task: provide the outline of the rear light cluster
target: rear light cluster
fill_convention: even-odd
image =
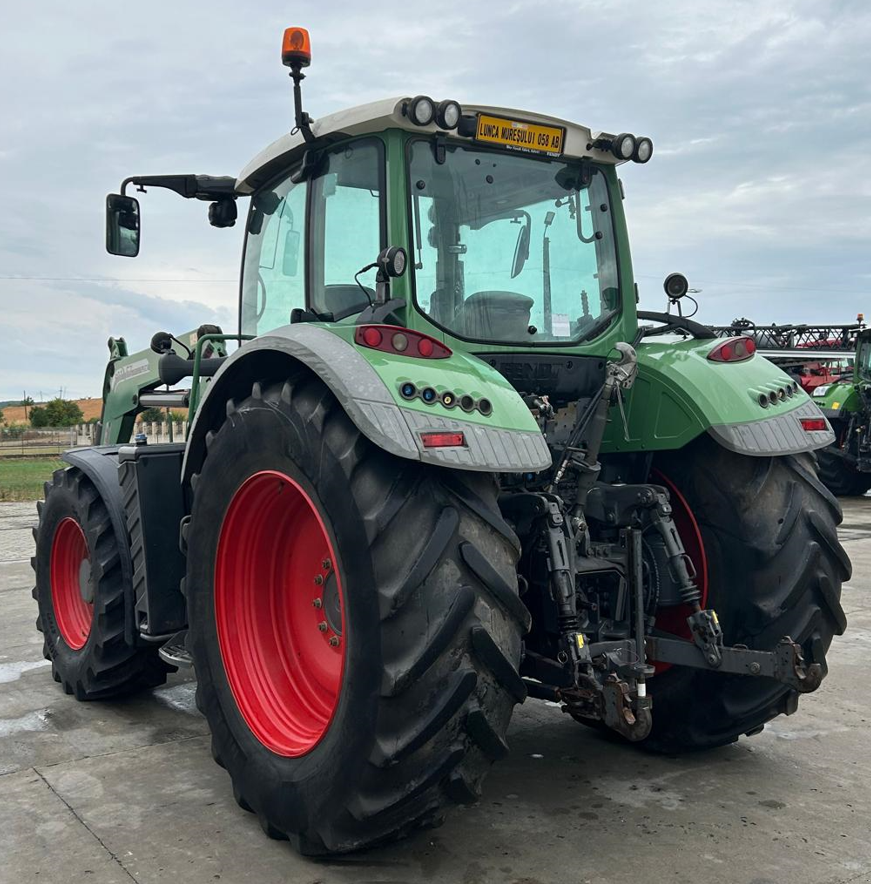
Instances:
[[[402,327],[389,325],[362,325],[355,328],[355,341],[358,345],[397,355],[428,359],[438,359],[447,358],[452,355],[452,351],[440,341],[428,335]]]
[[[756,351],[756,344],[751,338],[744,336],[737,336],[725,340],[717,344],[708,354],[707,359],[713,361],[727,363],[742,362],[752,357]]]
[[[439,403],[446,408],[451,409],[458,406],[463,412],[471,413],[477,410],[481,414],[486,417],[492,413],[492,404],[489,399],[485,398],[476,399],[468,394],[458,396],[452,391],[437,392],[433,387],[427,386],[419,388],[412,382],[403,382],[400,386],[400,394],[403,399],[410,401],[418,399],[429,405]]]
[[[758,401],[761,407],[767,408],[771,405],[775,405],[779,402],[792,397],[799,391],[799,386],[797,382],[793,381],[785,386],[778,388],[778,389],[760,393],[758,397]]]

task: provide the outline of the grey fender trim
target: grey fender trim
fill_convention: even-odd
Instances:
[[[825,430],[807,432],[803,429],[799,421],[802,417],[820,418],[823,414],[813,402],[809,401],[785,413],[756,421],[724,425],[712,425],[708,431],[720,445],[734,452],[755,456],[773,456],[791,454],[823,448],[833,443],[836,438],[830,426]]]
[[[438,416],[429,417],[397,405],[392,395],[377,373],[353,346],[334,334],[316,326],[302,323],[282,327],[245,344],[227,359],[210,383],[193,423],[182,469],[183,480],[187,481],[193,469],[190,460],[192,450],[199,450],[208,429],[209,404],[213,396],[225,396],[226,378],[232,375],[237,364],[259,352],[268,351],[286,354],[308,367],[327,384],[357,428],[376,445],[395,456],[464,470],[512,472],[538,471],[551,465],[551,455],[542,434],[491,428]],[[462,449],[423,449],[419,435],[421,429],[440,429],[457,427],[466,433],[467,447]]]

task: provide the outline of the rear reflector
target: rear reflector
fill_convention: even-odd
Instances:
[[[465,447],[465,438],[463,432],[428,432],[420,434],[421,440],[425,448],[448,447]]]
[[[826,431],[828,428],[827,421],[821,417],[819,418],[800,418],[800,422],[803,429],[808,432],[819,431]]]
[[[707,360],[732,363],[744,361],[752,357],[756,351],[756,344],[751,338],[744,336],[737,336],[725,340],[717,344],[708,354]]]

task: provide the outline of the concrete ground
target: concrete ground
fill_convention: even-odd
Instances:
[[[0,504],[0,883],[39,882],[239,882],[311,884],[413,882],[424,881],[514,884],[601,882],[829,882],[871,882],[871,759],[868,734],[871,706],[867,685],[871,632],[871,499],[846,501],[843,538],[854,563],[854,579],[843,591],[850,629],[831,649],[829,676],[820,691],[802,699],[798,714],[774,721],[760,735],[709,754],[677,758],[652,757],[600,738],[550,706],[530,701],[516,712],[510,732],[511,755],[492,770],[479,806],[455,811],[443,827],[391,847],[334,862],[301,859],[284,843],[267,840],[254,818],[235,805],[227,776],[210,758],[206,724],[194,708],[192,678],[176,674],[166,686],[128,701],[83,704],[63,694],[42,657],[30,587],[32,504]]]

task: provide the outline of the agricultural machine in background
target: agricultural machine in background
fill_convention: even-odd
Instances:
[[[575,720],[659,751],[712,748],[757,732],[820,684],[831,639],[846,627],[838,596],[851,566],[836,536],[840,507],[817,478],[812,453],[834,439],[828,423],[798,383],[756,353],[746,336],[722,339],[693,321],[664,313],[638,314],[618,166],[651,159],[651,140],[601,132],[535,113],[416,96],[388,99],[313,120],[302,109],[301,82],[310,59],[308,33],[295,27],[286,32],[282,57],[294,81],[295,128],[261,152],[237,177],[133,176],[107,199],[107,244],[111,253],[133,257],[139,251],[140,207],[127,188],[163,187],[209,204],[209,220],[220,229],[236,222],[238,202],[248,199],[238,331],[157,332],[146,351],[129,354],[123,339],[110,340],[100,446],[68,452],[39,509],[34,592],[53,677],[80,700],[105,698],[161,682],[173,666],[194,663],[198,704],[211,729],[213,757],[228,771],[239,806],[256,814],[266,832],[310,854],[354,851],[438,822],[452,804],[476,801],[487,769],[508,752],[506,734],[513,707],[530,696],[558,702]],[[184,443],[129,444],[135,415],[154,405],[189,409],[193,425]],[[680,300],[689,284],[675,273],[665,283],[670,300]]]
[[[750,336],[761,353],[799,382],[829,420],[835,435],[833,444],[817,452],[820,478],[833,493],[841,496],[862,495],[871,488],[871,329],[866,329],[863,314],[859,314],[856,323],[844,325],[782,325],[758,326],[746,319],[736,319],[730,326],[711,326],[712,332],[721,337],[732,337],[738,334]]]

